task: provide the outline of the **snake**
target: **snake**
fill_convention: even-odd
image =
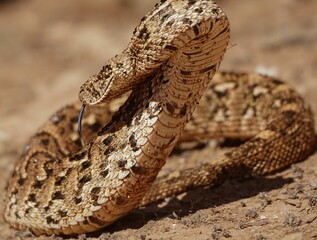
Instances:
[[[38,235],[48,235],[57,234],[66,235],[92,232],[109,225],[138,207],[148,205],[166,197],[176,195],[194,188],[218,186],[228,179],[249,174],[265,175],[284,168],[295,162],[304,160],[312,153],[315,143],[314,117],[310,107],[293,88],[276,78],[254,73],[232,72],[217,72],[230,42],[230,27],[228,18],[217,4],[209,0],[161,0],[142,20],[136,28],[126,49],[120,54],[106,61],[100,72],[90,77],[81,87],[79,93],[80,102],[68,104],[55,113],[31,138],[24,148],[6,187],[4,218],[13,227],[20,230],[29,230]],[[244,140],[243,144],[226,153],[218,159],[184,170],[177,170],[167,175],[157,176],[176,144],[183,141],[194,141],[198,139],[224,138]],[[82,105],[87,108],[82,118],[82,137],[77,131],[77,118]]]

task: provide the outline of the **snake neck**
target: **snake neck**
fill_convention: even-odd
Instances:
[[[171,42],[167,51],[171,57],[157,69],[151,71],[140,79],[141,82],[135,85],[129,98],[109,123],[102,130],[99,135],[87,148],[85,156],[90,156],[92,163],[103,174],[93,177],[91,182],[86,183],[87,190],[98,182],[102,182],[106,188],[103,194],[103,200],[96,203],[104,205],[104,209],[116,208],[116,216],[110,215],[104,219],[104,223],[114,220],[124,215],[138,205],[156,177],[176,143],[186,124],[190,119],[195,108],[220,64],[229,41],[229,24],[225,17],[209,18],[193,28],[189,28]],[[151,63],[148,68],[152,67]],[[106,187],[111,185],[111,188]]]
[[[112,121],[106,126],[100,134],[100,142],[104,141],[110,134],[112,139],[119,139],[121,135],[122,142],[117,142],[113,148],[126,153],[131,152],[131,156],[145,156],[147,163],[154,159],[156,165],[151,167],[159,169],[164,165],[166,159],[175,145],[186,124],[190,119],[200,99],[219,66],[228,44],[229,36],[229,25],[225,18],[218,19],[210,19],[203,22],[195,29],[190,29],[173,41],[169,47],[174,53],[166,63],[146,77],[143,77],[141,82],[135,86],[130,96],[126,102],[114,116]],[[193,38],[190,42],[179,48],[178,46],[180,39],[184,38],[190,36]],[[136,161],[142,165],[140,161]]]

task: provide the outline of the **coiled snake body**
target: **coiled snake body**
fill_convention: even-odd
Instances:
[[[16,166],[8,185],[5,203],[5,218],[14,228],[31,230],[36,234],[68,234],[94,231],[110,224],[138,206],[149,204],[167,196],[180,193],[192,188],[217,185],[227,178],[249,173],[266,174],[306,158],[311,152],[315,141],[313,116],[309,108],[295,91],[279,80],[254,74],[220,73],[211,81],[223,57],[229,41],[229,24],[226,16],[218,5],[208,0],[162,0],[141,22],[135,31],[127,49],[121,54],[107,61],[100,73],[93,76],[82,86],[79,95],[83,104],[90,105],[83,120],[84,147],[76,131],[76,123],[80,105],[76,103],[63,108],[51,117],[30,140]],[[156,179],[158,173],[178,140],[190,140],[194,134],[201,138],[220,137],[250,139],[240,147],[226,154],[217,161]],[[132,89],[132,93],[111,119],[113,102],[117,98]],[[196,112],[192,115],[199,102]]]

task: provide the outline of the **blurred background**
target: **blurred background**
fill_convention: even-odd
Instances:
[[[132,34],[133,30],[143,15],[151,9],[156,1],[150,0],[119,0],[115,1],[107,0],[69,0],[64,2],[48,0],[9,0],[0,2],[0,116],[0,132],[12,138],[21,137],[21,131],[28,134],[34,131],[51,113],[64,104],[77,98],[77,93],[80,85],[91,75],[99,71],[105,60],[121,52],[126,46]],[[220,0],[219,3],[228,15],[231,22],[232,36],[231,41],[232,47],[228,50],[221,69],[252,71],[258,70],[277,75],[283,79],[292,83],[304,94],[309,98],[317,89],[315,84],[317,57],[317,19],[315,11],[317,7],[317,2],[313,0],[277,0],[257,1],[247,0]]]
[[[80,86],[89,76],[99,71],[105,60],[121,52],[127,45],[134,29],[142,18],[157,2],[153,0],[69,0],[65,1],[41,0],[1,0],[0,5],[0,171],[6,180],[23,145],[31,134],[56,110],[67,103],[75,101]],[[313,110],[317,113],[317,0],[219,0],[218,2],[228,15],[232,28],[231,46],[228,50],[221,68],[223,70],[256,71],[276,76],[288,82],[302,94],[312,106]],[[5,181],[0,180],[0,188],[4,189]]]

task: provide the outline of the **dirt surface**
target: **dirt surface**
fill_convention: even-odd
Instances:
[[[127,44],[134,28],[144,14],[148,12],[155,3],[151,0],[89,0],[47,1],[38,0],[0,1],[0,175],[0,197],[2,198],[6,182],[23,145],[34,131],[58,108],[76,98],[79,87],[89,76],[98,71],[106,59],[122,51]],[[199,189],[165,201],[160,204],[137,210],[109,227],[95,234],[77,236],[78,239],[261,239],[317,239],[317,154],[313,154],[309,159],[274,175],[266,177],[255,177],[242,181],[233,180],[216,189]],[[219,0],[231,22],[232,34],[231,47],[226,54],[222,69],[230,70],[259,71],[276,75],[293,85],[306,99],[317,114],[317,0]],[[202,161],[209,161],[221,152],[213,143],[209,143],[206,147],[192,151],[184,151],[172,157],[163,171],[192,166]],[[36,239],[30,232],[16,232],[0,217],[0,239]],[[41,236],[37,239],[62,239],[56,236],[50,237]],[[4,211],[1,204],[0,212]]]

